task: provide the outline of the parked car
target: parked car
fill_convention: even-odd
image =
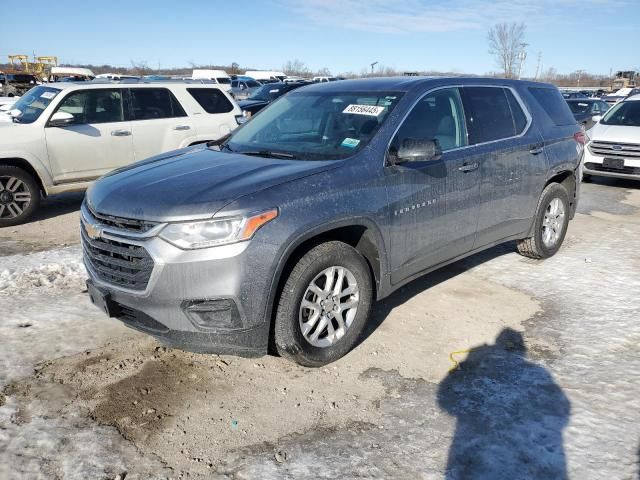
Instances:
[[[252,78],[256,80],[261,83],[277,82],[281,82],[285,80],[287,76],[284,72],[278,71],[246,71],[244,75]]]
[[[584,99],[589,98],[583,92],[569,91],[562,91],[562,96],[566,99]]]
[[[92,80],[96,78],[94,72],[88,68],[74,67],[69,67],[53,66],[47,80],[50,82],[80,82]]]
[[[23,73],[4,73],[0,72],[0,97],[19,97],[39,83],[40,83],[34,75]]]
[[[601,97],[602,100],[612,105],[624,100],[629,97],[640,94],[640,88],[625,87],[620,89],[612,94]]]
[[[214,82],[223,86],[226,91],[231,91],[231,77],[225,71],[221,70],[198,69],[194,69],[192,73],[192,79],[210,80]]]
[[[498,79],[405,77],[353,80],[312,85],[283,96],[217,146],[204,146],[163,155],[109,174],[89,188],[81,213],[81,230],[90,299],[106,313],[173,346],[190,350],[258,356],[266,353],[271,340],[280,355],[314,368],[340,358],[355,345],[369,320],[372,304],[422,274],[504,241],[517,240],[519,253],[532,258],[547,258],[558,252],[577,206],[582,133],[558,90],[550,84]]]
[[[603,101],[598,99],[566,99],[567,103],[573,114],[578,124],[583,125],[586,129],[590,129],[596,122],[598,118],[596,117],[601,117],[610,107],[610,105]]]
[[[329,82],[338,81],[338,77],[324,76],[317,76],[312,78],[312,82],[315,83],[324,83]]]
[[[41,85],[33,88],[12,106],[10,122],[0,122],[0,228],[24,222],[38,207],[41,196],[85,189],[95,179],[112,170],[163,152],[218,139],[226,135],[236,127],[241,112],[230,96],[215,85],[181,83],[129,84],[106,84],[82,82]]]
[[[589,140],[585,150],[583,175],[586,180],[593,175],[634,179],[640,180],[640,95],[636,95],[614,105],[587,133]]]
[[[258,112],[270,103],[281,96],[290,91],[309,84],[309,82],[301,83],[285,83],[279,82],[266,84],[255,90],[244,100],[239,101],[238,103],[245,117],[246,118],[250,117]]]
[[[231,84],[232,90],[231,90],[234,96],[237,100],[245,99],[262,86],[260,83],[253,79],[248,77],[237,77],[236,79],[232,79]]]

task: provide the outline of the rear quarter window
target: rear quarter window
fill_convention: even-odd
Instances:
[[[554,124],[558,126],[575,125],[576,121],[572,113],[562,95],[557,89],[544,87],[529,87],[528,89],[535,100],[541,107]]]
[[[228,113],[234,109],[233,105],[224,94],[218,88],[188,88],[187,90],[190,94],[207,113],[212,114]]]

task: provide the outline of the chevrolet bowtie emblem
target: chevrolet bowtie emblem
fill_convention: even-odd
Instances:
[[[89,237],[90,238],[95,240],[101,238],[102,234],[102,229],[99,227],[85,222],[85,228],[86,232]]]

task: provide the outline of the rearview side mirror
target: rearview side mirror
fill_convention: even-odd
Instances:
[[[70,125],[74,122],[74,118],[72,114],[65,112],[59,111],[54,113],[47,124],[51,127],[62,127]]]
[[[594,123],[598,123],[602,118],[602,116],[600,115],[594,115],[593,117],[592,115],[592,120]]]
[[[423,139],[407,138],[403,140],[396,154],[391,156],[391,164],[399,164],[407,162],[428,161],[438,161],[442,156],[442,151],[439,143],[437,139]]]

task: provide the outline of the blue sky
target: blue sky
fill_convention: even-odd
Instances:
[[[196,0],[186,1],[114,0],[102,2],[61,0],[55,2],[22,0],[19,15],[12,21],[3,22],[0,48],[1,62],[10,53],[57,55],[62,62],[130,66],[132,61],[146,61],[152,67],[186,66],[190,63],[229,65],[233,62],[261,69],[280,69],[287,60],[299,59],[314,71],[325,66],[335,74],[343,72],[359,73],[373,61],[400,70],[436,70],[482,74],[498,69],[487,50],[486,34],[489,27],[498,21],[525,21],[527,28],[528,55],[524,75],[533,76],[539,51],[542,55],[542,69],[552,67],[562,74],[580,69],[595,73],[608,74],[610,70],[640,69],[640,0],[294,0],[234,1]]]

